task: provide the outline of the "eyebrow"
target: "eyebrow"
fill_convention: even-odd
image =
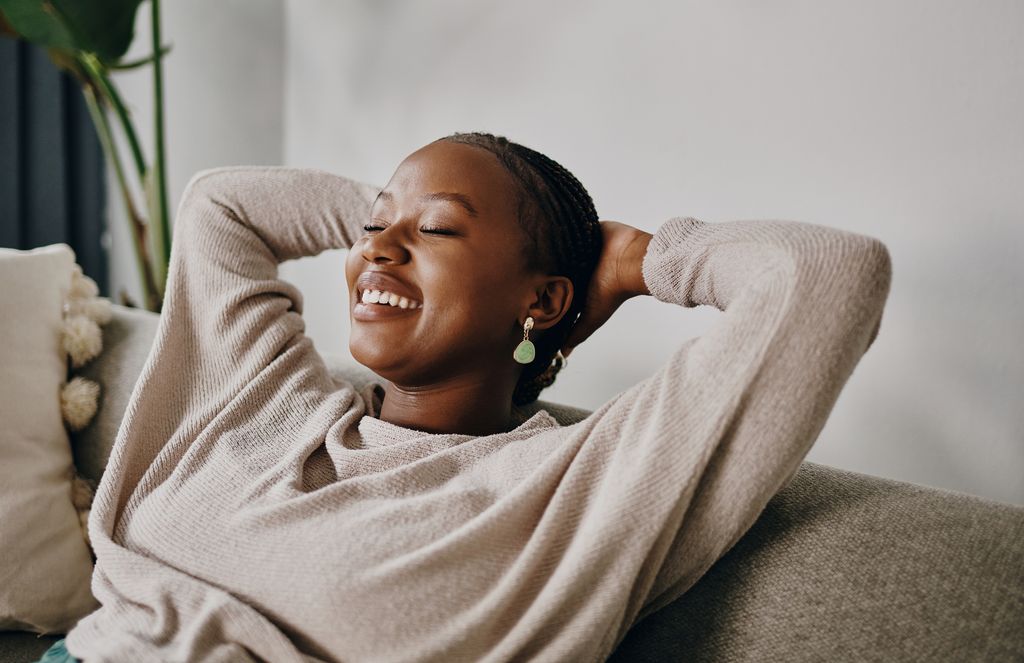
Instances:
[[[478,217],[479,213],[469,197],[464,194],[451,192],[435,192],[421,196],[421,200],[426,202],[437,201],[442,201],[455,203],[460,205],[473,217]],[[391,202],[395,197],[389,192],[383,190],[378,194],[377,199]]]

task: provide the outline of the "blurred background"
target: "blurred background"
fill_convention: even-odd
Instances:
[[[189,177],[203,168],[237,164],[317,167],[383,186],[401,159],[425,143],[455,131],[487,130],[542,151],[571,170],[591,192],[600,215],[653,232],[671,216],[694,216],[710,222],[775,218],[819,223],[880,238],[893,258],[893,283],[878,339],[856,367],[807,460],[1024,505],[1024,93],[1024,3],[1014,0],[969,3],[944,0],[865,1],[559,2],[248,0],[168,0],[162,7],[164,41],[174,46],[164,61],[167,187],[172,216]],[[688,310],[641,297],[628,302],[589,340],[576,349],[568,366],[540,398],[593,409],[651,374],[685,339],[705,333],[722,313],[708,307]],[[304,291],[307,332],[321,353],[347,354],[349,323],[342,250],[282,264],[281,273]],[[95,223],[105,297],[121,291],[142,300],[128,226],[111,171],[106,173],[104,212]],[[141,70],[113,74],[145,144],[152,140],[152,73]],[[145,38],[134,41],[127,58],[150,54]],[[140,11],[134,28],[142,36],[149,31],[149,13]]]

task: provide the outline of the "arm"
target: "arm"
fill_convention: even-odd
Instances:
[[[276,369],[291,375],[317,358],[310,342],[303,334],[301,291],[278,276],[278,266],[282,261],[351,246],[362,234],[377,188],[316,169],[242,166],[203,170],[192,177],[184,192],[173,226],[173,242],[164,303],[153,346],[128,410],[146,421],[147,444],[155,445],[138,458],[146,464],[174,435],[188,436],[202,429],[261,372],[276,361]],[[339,278],[344,279],[344,268],[339,264]]]
[[[180,226],[190,234],[217,234],[234,224],[254,233],[254,239],[265,245],[274,261],[278,263],[302,257],[314,256],[326,250],[349,248],[364,234],[363,225],[368,221],[370,208],[379,188],[319,169],[269,166],[230,166],[204,170],[195,174],[186,186],[175,222],[175,231]],[[192,228],[190,222],[213,211],[215,219],[201,223],[201,228]],[[238,264],[237,255],[217,256],[217,262],[223,265]]]
[[[773,495],[791,479],[820,432],[849,375],[876,336],[891,280],[891,261],[885,245],[873,238],[814,224],[785,221],[739,221],[711,224],[692,218],[672,218],[651,237],[637,240],[645,255],[627,261],[622,283],[633,283],[629,297],[645,290],[661,301],[687,307],[711,305],[725,312],[717,325],[701,337],[684,341],[658,372],[612,400],[579,425],[590,427],[581,454],[602,454],[605,471],[595,490],[611,503],[642,516],[645,527],[620,534],[623,541],[634,541],[648,557],[638,575],[628,614],[640,619],[682,594],[749,529]]]

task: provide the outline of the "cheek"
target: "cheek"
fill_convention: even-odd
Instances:
[[[343,267],[345,275],[346,284],[349,292],[353,290],[355,281],[361,272],[361,258],[356,248],[348,250]]]
[[[491,266],[482,266],[445,269],[432,269],[423,284],[425,296],[431,298],[434,304],[430,312],[437,325],[445,327],[451,334],[472,335],[482,344],[504,339],[510,327],[514,326],[518,313],[514,286],[504,274],[500,264],[496,262]],[[431,288],[426,290],[428,282]]]
[[[510,286],[503,261],[498,258],[483,257],[485,253],[477,251],[462,251],[443,256],[435,255],[421,262],[422,287],[427,295],[431,294],[451,307],[491,310],[508,302]]]

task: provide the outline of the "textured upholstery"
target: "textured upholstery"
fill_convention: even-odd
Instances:
[[[610,661],[621,663],[636,661],[1019,661],[1024,660],[1024,508],[957,492],[870,476],[805,461],[789,483],[773,498],[751,530],[687,594],[634,626]],[[132,389],[146,359],[156,329],[157,315],[114,305],[114,318],[104,329],[104,352],[81,372],[102,384],[101,406],[91,425],[73,437],[76,462],[84,476],[99,479]],[[58,638],[24,633],[0,633],[0,663],[33,661]],[[324,355],[332,377],[363,386],[374,374],[345,357]],[[543,406],[565,425],[586,417],[588,411],[539,400],[524,411],[528,414]]]
[[[965,494],[860,474],[805,461],[789,485],[775,495],[753,527],[688,593],[632,628],[610,661],[1005,661],[1024,661],[1024,508]]]
[[[71,436],[76,466],[83,476],[98,481],[104,468],[134,385],[142,369],[155,336],[159,316],[151,312],[114,305],[112,318],[103,328],[103,350],[99,356],[79,370],[78,374],[98,382],[101,387],[99,407],[95,416],[88,426]]]

